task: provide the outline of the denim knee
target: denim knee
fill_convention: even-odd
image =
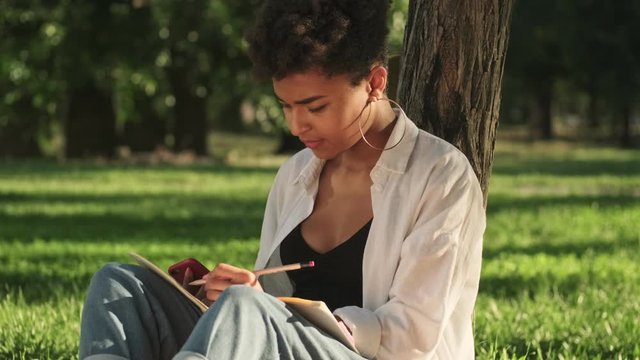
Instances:
[[[97,283],[103,285],[107,282],[115,280],[119,282],[128,277],[134,278],[130,270],[130,269],[125,268],[130,266],[115,262],[111,262],[106,264],[96,271],[93,275],[91,281],[92,284]]]
[[[101,268],[95,272],[91,280],[89,288],[89,295],[96,294],[103,294],[100,296],[111,297],[129,297],[133,296],[130,290],[125,289],[135,289],[139,287],[139,281],[136,276],[136,266],[112,262],[106,264]]]
[[[253,308],[255,309],[260,308],[262,303],[267,295],[261,291],[257,290],[245,285],[233,285],[226,289],[215,302],[219,307],[248,308]]]
[[[261,291],[257,290],[245,285],[232,285],[222,292],[221,297],[216,301],[227,301],[240,302],[255,301],[263,294]]]

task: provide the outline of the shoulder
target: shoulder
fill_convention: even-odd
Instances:
[[[475,180],[475,175],[472,167],[466,155],[452,144],[441,138],[427,132],[423,130],[419,130],[414,149],[409,163],[411,172],[420,172],[423,176],[450,177],[472,176]]]

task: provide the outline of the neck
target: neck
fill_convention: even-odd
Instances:
[[[367,141],[378,149],[374,149],[361,138],[355,145],[348,150],[344,152],[331,161],[336,168],[350,172],[365,172],[368,174],[375,165],[382,153],[382,150],[377,150],[384,148],[393,129],[396,115],[388,101],[378,101],[371,104],[371,115],[372,121],[362,124]]]

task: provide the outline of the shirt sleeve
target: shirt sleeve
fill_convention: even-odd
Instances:
[[[473,282],[476,290],[479,279],[482,242],[482,237],[485,227],[485,213],[482,194],[476,177],[466,159],[446,157],[432,172],[422,195],[418,202],[418,214],[415,224],[404,240],[401,250],[401,258],[390,289],[388,302],[374,311],[352,306],[338,309],[334,313],[341,318],[353,333],[356,347],[363,356],[381,359],[432,359],[443,339],[443,334],[452,318],[452,314],[459,304],[463,290]],[[474,297],[470,302],[473,307]]]

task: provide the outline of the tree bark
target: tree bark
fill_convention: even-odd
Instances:
[[[411,0],[404,39],[403,62],[401,71],[398,97],[407,114],[420,127],[450,142],[466,154],[479,180],[486,202],[500,106],[500,92],[509,32],[512,4],[512,0]]]

